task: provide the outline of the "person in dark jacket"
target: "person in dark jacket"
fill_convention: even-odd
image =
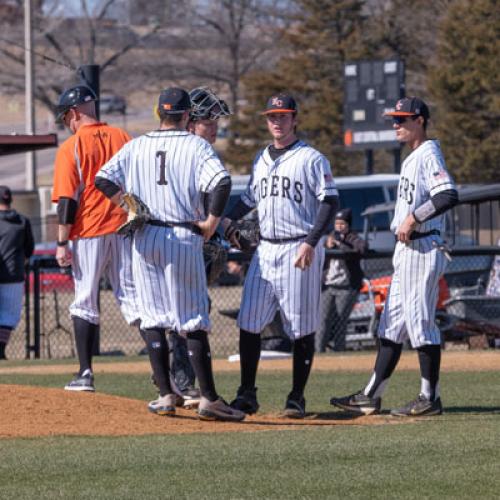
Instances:
[[[11,209],[12,197],[11,190],[6,186],[0,186],[0,359],[6,359],[5,352],[12,331],[20,321],[24,288],[24,271],[25,261],[33,254],[34,246],[34,240],[29,220],[24,216]]]
[[[323,283],[323,289],[321,297],[321,319],[315,342],[317,352],[325,352],[327,346],[331,346],[333,340],[333,351],[345,351],[346,326],[349,316],[355,303],[362,284],[363,276],[359,256],[366,252],[368,245],[364,240],[351,230],[352,214],[351,209],[346,208],[336,212],[335,225],[335,231],[328,236],[325,245],[329,249],[337,249],[343,252],[352,252],[358,254],[358,258],[354,257],[338,259],[327,255]]]

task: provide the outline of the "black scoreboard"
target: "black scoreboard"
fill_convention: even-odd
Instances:
[[[366,60],[346,62],[344,66],[344,146],[348,150],[394,149],[399,147],[395,132],[392,127],[392,122],[383,117],[383,113],[393,109],[398,99],[404,96],[404,63],[396,58],[387,60]]]

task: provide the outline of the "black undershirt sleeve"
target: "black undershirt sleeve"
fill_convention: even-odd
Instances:
[[[221,217],[222,215],[230,195],[231,187],[231,181],[230,177],[225,177],[221,179],[209,196],[209,213],[216,217]]]
[[[315,247],[323,235],[327,232],[329,224],[330,224],[336,212],[338,204],[338,196],[325,196],[325,198],[321,201],[316,220],[311,230],[307,236],[305,242],[314,247]]]
[[[58,220],[59,224],[74,224],[77,210],[78,206],[76,201],[74,199],[65,197],[61,197],[58,201],[57,208]]]
[[[436,210],[435,216],[439,215],[450,209],[458,203],[458,192],[455,190],[445,190],[435,195],[432,199],[434,206]]]
[[[107,198],[111,198],[120,191],[120,187],[111,181],[102,177],[96,177],[94,183],[95,187],[104,194]]]

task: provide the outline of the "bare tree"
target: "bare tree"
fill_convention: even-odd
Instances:
[[[208,2],[201,0],[188,0],[184,2],[191,23],[189,35],[185,41],[188,57],[184,58],[178,70],[198,81],[199,84],[214,84],[218,87],[225,88],[230,94],[229,100],[236,115],[239,109],[241,79],[256,67],[262,67],[277,57],[276,47],[290,23],[294,2],[287,0],[215,0]]]
[[[124,21],[110,18],[111,9],[119,4],[118,0],[101,0],[92,3],[92,9],[88,0],[79,0],[79,11],[77,17],[64,10],[65,1],[59,0],[45,1],[38,0],[34,14],[34,39],[36,71],[35,99],[43,104],[48,108],[52,109],[57,96],[65,86],[75,81],[77,68],[84,64],[100,64],[102,74],[120,64],[131,51],[142,46],[159,32],[159,24],[154,22],[146,26],[131,27]],[[19,14],[9,23],[4,23],[0,40],[0,62],[3,68],[0,78],[0,88],[7,92],[22,92],[24,88],[24,57],[25,51],[23,41],[22,0],[17,0]],[[118,89],[134,83],[139,71],[125,71],[126,78],[116,82]]]

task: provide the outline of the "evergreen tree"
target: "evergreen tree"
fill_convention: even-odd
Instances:
[[[500,156],[500,73],[498,66],[500,59],[500,19],[497,0],[455,0],[451,5],[441,27],[438,43],[438,64],[430,75],[430,89],[435,98],[436,109],[433,117],[444,150],[446,161],[458,182],[498,182],[500,178],[498,171],[498,163]]]
[[[297,100],[299,107],[298,134],[330,159],[335,175],[362,172],[363,153],[345,153],[343,146],[342,118],[343,95],[343,65],[346,60],[360,58],[364,53],[360,42],[364,19],[362,14],[363,0],[330,1],[326,0],[297,0],[298,11],[296,19],[284,38],[283,46],[275,48],[283,53],[273,68],[253,73],[244,81],[247,104],[233,126],[239,137],[236,148],[226,151],[226,159],[238,169],[248,171],[253,157],[259,145],[269,141],[264,118],[258,114],[264,109],[267,98],[277,91],[290,91]]]

